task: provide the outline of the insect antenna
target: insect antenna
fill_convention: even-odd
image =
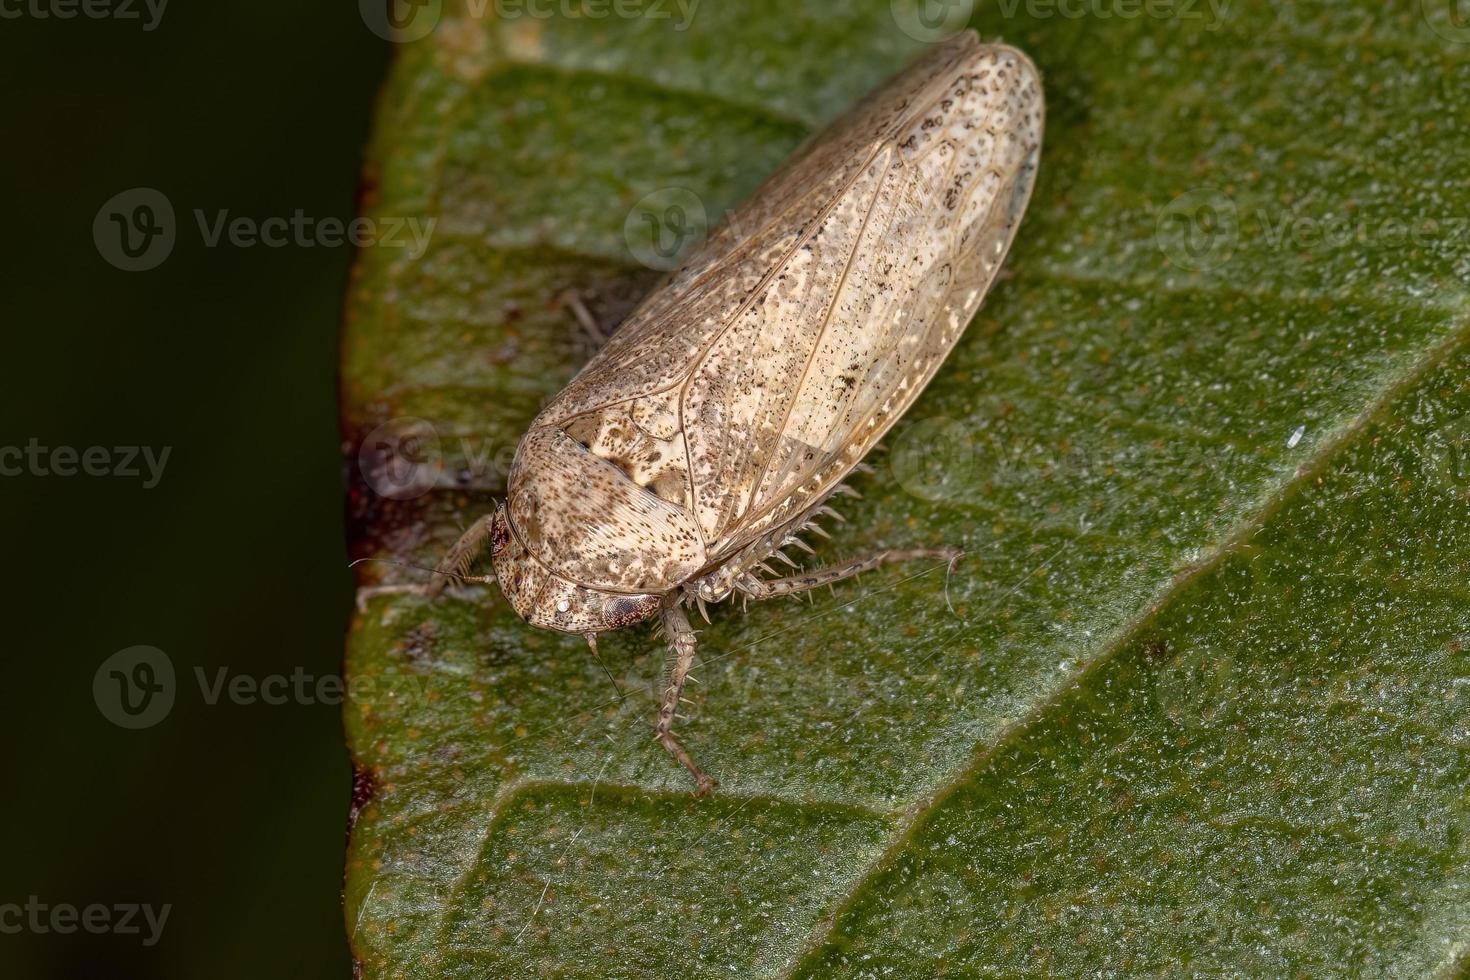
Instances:
[[[462,571],[457,571],[453,569],[439,569],[399,560],[367,557],[354,560],[347,565],[350,569],[361,563],[368,562],[384,563],[440,575],[465,583],[494,584],[495,580],[494,576],[471,576]]]

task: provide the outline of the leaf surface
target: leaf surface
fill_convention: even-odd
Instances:
[[[1043,3],[983,5],[974,26],[1026,49],[1045,75],[1049,127],[1034,201],[997,289],[935,382],[888,440],[820,555],[826,561],[872,547],[959,544],[968,554],[952,576],[927,565],[885,569],[817,598],[722,608],[705,631],[685,744],[723,785],[704,802],[648,735],[664,649],[646,627],[603,637],[603,670],[581,642],[524,625],[493,590],[367,599],[349,637],[346,723],[359,776],[346,879],[346,924],[365,977],[508,976],[914,977],[1189,970],[1235,974],[1457,974],[1470,947],[1470,289],[1469,50],[1447,8],[1236,2],[1223,9],[1178,3],[1127,16],[1069,16]],[[451,2],[428,37],[403,47],[380,104],[366,214],[436,220],[427,252],[366,248],[349,297],[342,384],[356,554],[432,565],[467,523],[492,507],[519,434],[590,352],[560,296],[575,287],[602,319],[625,313],[659,274],[638,264],[640,211],[678,191],[716,222],[813,131],[918,51],[907,2],[719,1],[671,18],[479,17]],[[358,451],[399,434],[403,416],[432,425],[409,458],[429,462],[436,489],[393,500]],[[417,569],[363,565],[364,583],[423,581]]]

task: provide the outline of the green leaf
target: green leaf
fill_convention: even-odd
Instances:
[[[720,608],[703,641],[685,744],[722,784],[707,801],[648,736],[664,648],[646,627],[604,637],[602,658],[622,697],[579,639],[531,629],[490,589],[366,599],[349,637],[346,721],[359,778],[346,875],[346,925],[364,976],[906,977],[1191,972],[1266,975],[1457,975],[1470,956],[1470,200],[1470,37],[1448,4],[1067,3],[984,3],[973,25],[1025,48],[1044,72],[1050,117],[1038,187],[1003,280],[938,378],[880,452],[823,559],[880,546],[959,544],[969,554],[952,575],[926,564],[878,571],[825,597]],[[716,222],[811,132],[915,54],[911,1],[719,0],[670,18],[595,16],[611,6],[577,0],[555,17],[478,17],[451,2],[431,34],[402,48],[381,103],[365,214],[437,220],[428,252],[366,248],[350,293],[343,368],[343,418],[353,469],[354,553],[432,565],[464,525],[491,508],[519,433],[588,355],[589,343],[557,297],[576,287],[599,316],[613,319],[653,283],[639,209],[680,194]],[[415,497],[383,471],[383,445],[438,488]],[[422,570],[369,563],[363,583],[424,581]]]

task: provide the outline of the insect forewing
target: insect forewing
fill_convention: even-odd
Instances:
[[[1037,71],[1023,55],[1008,46],[984,46],[969,31],[933,49],[813,140],[759,190],[664,287],[651,296],[532,426],[561,429],[580,447],[617,467],[650,493],[691,515],[713,563],[762,534],[805,513],[849,472],[923,389],[977,310],[998,271],[1030,194],[1040,150],[1044,106]]]

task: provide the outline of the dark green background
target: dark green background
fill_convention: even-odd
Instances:
[[[146,950],[136,936],[0,935],[0,975],[11,977],[186,977],[345,976],[349,969],[340,918],[342,850],[350,776],[337,706],[205,705],[192,678],[194,666],[253,675],[337,672],[352,591],[344,551],[334,371],[349,248],[205,248],[192,217],[194,207],[260,219],[292,215],[351,218],[374,97],[389,57],[388,45],[365,28],[353,2],[171,2],[152,33],[137,21],[0,19],[0,77],[5,95],[0,184],[4,189],[2,445],[173,447],[159,487],[106,477],[0,478],[0,544],[7,568],[5,669],[0,688],[5,856],[0,863],[0,902],[172,904],[161,942]],[[129,733],[105,721],[91,700],[92,673],[110,653],[140,643],[167,651],[180,677],[174,712],[154,729]],[[113,194],[140,185],[163,191],[179,213],[179,245],[159,269],[121,273],[100,259],[90,232],[97,209]]]

